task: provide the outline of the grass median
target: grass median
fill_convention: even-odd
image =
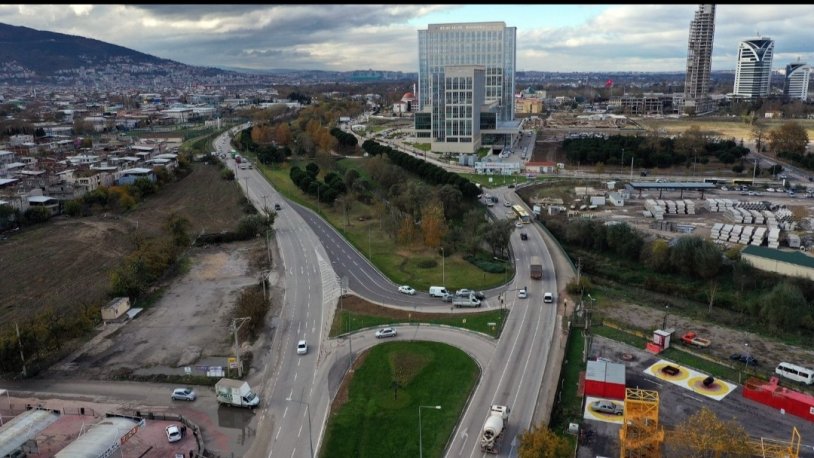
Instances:
[[[364,328],[379,326],[385,326],[400,323],[427,323],[452,326],[479,332],[497,338],[501,330],[501,317],[508,314],[508,309],[501,309],[463,314],[443,313],[431,313],[412,311],[383,307],[369,302],[356,296],[350,295],[343,297],[335,315],[330,332],[331,337]],[[439,301],[439,312],[450,305]]]
[[[421,438],[423,456],[441,457],[467,399],[479,377],[477,364],[462,351],[446,344],[426,342],[389,342],[377,345],[358,359],[351,379],[345,381],[334,401],[320,458],[351,457],[419,456],[419,434]],[[440,405],[441,409],[418,407]],[[419,409],[421,417],[419,433]]]

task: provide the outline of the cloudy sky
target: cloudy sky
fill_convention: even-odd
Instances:
[[[366,69],[417,72],[417,31],[432,23],[502,21],[517,28],[517,70],[550,71],[685,71],[689,24],[698,5],[377,5],[216,5],[0,5],[0,22],[97,39],[192,65],[262,69],[280,68],[348,71]],[[814,5],[728,5],[716,6],[716,25],[712,70],[734,70],[738,41],[760,35],[775,39],[774,67],[781,68],[798,58],[814,65]]]

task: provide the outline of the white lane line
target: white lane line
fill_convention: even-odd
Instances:
[[[286,405],[283,415],[283,417],[284,419],[287,413],[288,407]]]

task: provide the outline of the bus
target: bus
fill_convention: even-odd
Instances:
[[[512,208],[518,217],[520,221],[524,224],[529,224],[531,221],[529,214],[522,208],[523,207],[517,204],[516,204],[512,206]]]

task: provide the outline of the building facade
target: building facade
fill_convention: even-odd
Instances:
[[[498,126],[514,120],[515,101],[516,41],[516,27],[508,27],[502,22],[430,24],[427,29],[418,31],[419,55],[418,109],[423,115],[415,114],[416,137],[429,137],[434,151],[445,152],[474,152],[482,145],[478,126],[484,126],[480,113],[489,114],[485,127],[500,134]]]
[[[791,100],[799,100],[806,102],[808,98],[808,91],[810,76],[810,66],[802,62],[787,64],[785,71],[784,88],[783,92],[785,97]]]
[[[711,61],[713,46],[715,22],[715,5],[707,4],[700,6],[690,24],[684,97],[684,104],[685,110],[691,108],[696,113],[709,112],[712,108],[709,96]]]
[[[733,96],[737,98],[744,98],[749,99],[768,96],[769,92],[773,55],[774,41],[766,36],[742,41],[739,45]]]

